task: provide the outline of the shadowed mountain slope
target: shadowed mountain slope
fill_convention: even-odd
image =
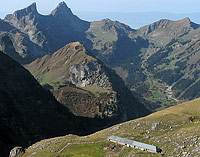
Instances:
[[[5,151],[9,152],[12,147],[18,145],[26,146],[31,143],[43,138],[61,135],[68,132],[73,129],[69,128],[69,121],[72,120],[72,115],[64,106],[60,104],[52,97],[51,93],[44,90],[37,82],[31,74],[20,65],[4,54],[0,52],[0,109],[0,126],[1,139],[0,137],[1,145],[1,156]],[[54,127],[51,127],[53,123]]]

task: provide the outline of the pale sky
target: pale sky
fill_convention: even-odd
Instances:
[[[166,12],[187,13],[200,12],[200,0],[64,0],[68,6],[69,7],[75,12],[79,11],[111,12],[138,12],[157,11]],[[16,10],[18,10],[27,6],[35,2],[37,3],[37,7],[39,12],[43,14],[45,13],[49,13],[63,0],[1,0],[1,11],[0,9],[1,14],[4,13],[12,13]]]

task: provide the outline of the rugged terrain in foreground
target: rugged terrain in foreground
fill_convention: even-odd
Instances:
[[[162,149],[162,153],[166,156],[181,156],[185,157],[192,156],[200,156],[200,136],[200,98],[192,101],[181,104],[150,115],[146,117],[116,125],[110,128],[103,130],[91,135],[82,137],[71,135],[44,140],[37,143],[27,148],[25,155],[23,157],[31,155],[38,156],[161,156],[161,154],[156,154],[142,151],[137,149],[129,148],[107,141],[107,137],[114,135],[127,138],[146,143],[154,145]]]

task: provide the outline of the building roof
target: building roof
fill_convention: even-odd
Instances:
[[[155,146],[139,142],[131,140],[128,139],[115,136],[111,136],[107,139],[110,140],[112,140],[118,142],[124,143],[125,144],[129,144],[129,145],[138,147],[143,148],[157,152],[158,148]]]

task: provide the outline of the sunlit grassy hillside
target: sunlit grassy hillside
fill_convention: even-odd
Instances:
[[[74,135],[67,135],[67,136],[44,140],[35,144],[27,149],[24,157],[31,155],[38,156],[161,156],[161,154],[157,154],[145,152],[137,149],[129,148],[107,141],[107,138],[112,135],[123,137],[142,142],[154,145],[162,149],[165,156],[200,156],[200,122],[199,124],[200,117],[200,98],[192,101],[181,104],[150,115],[146,117],[124,123],[117,125],[107,129],[103,130],[91,135],[83,137],[79,137]]]

